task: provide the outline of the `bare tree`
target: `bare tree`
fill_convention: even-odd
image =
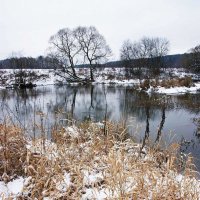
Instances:
[[[163,66],[163,57],[166,56],[169,51],[169,41],[165,38],[161,38],[157,37],[155,38],[143,38],[141,41],[141,42],[145,48],[145,54],[144,54],[147,59],[147,65],[153,73],[154,74],[156,74],[160,72],[160,70]]]
[[[153,38],[143,37],[142,39],[136,42],[132,42],[129,40],[125,41],[122,46],[121,51],[120,49],[121,60],[125,61],[128,65],[128,67],[133,68],[131,67],[137,68],[141,73],[141,68],[143,67],[147,67],[151,69],[160,69],[162,66],[162,60],[163,56],[167,55],[167,54],[169,50],[169,42],[167,39],[163,38],[157,38],[159,37]]]
[[[26,85],[29,80],[28,79],[29,71],[28,73],[27,69],[29,66],[29,62],[30,64],[29,58],[25,57],[23,57],[21,52],[12,52],[11,56],[9,60],[10,60],[10,68],[14,69],[13,70],[14,80],[14,84],[17,86],[22,87]]]
[[[77,81],[84,81],[78,77],[75,70],[75,66],[78,64],[89,64],[90,70],[90,80],[94,82],[94,77],[93,72],[95,65],[100,64],[106,61],[107,57],[110,55],[111,51],[104,38],[97,30],[96,28],[91,26],[92,27],[78,27],[72,31],[68,28],[59,30],[57,34],[53,35],[50,39],[50,59],[53,64],[57,70],[56,71],[57,75],[59,75],[64,78]]]
[[[79,44],[75,36],[74,31],[75,30],[70,30],[69,28],[65,28],[58,31],[56,35],[51,36],[51,37],[49,41],[50,45],[49,51],[50,49],[50,53],[49,55],[53,64],[54,65],[56,70],[56,74],[61,76],[61,77],[65,78],[76,79],[74,80],[80,79],[77,75],[75,70],[75,66],[78,62],[79,54],[81,49]]]
[[[144,58],[141,45],[139,42],[131,42],[130,40],[126,40],[123,44],[120,51],[120,55],[121,59],[123,62],[126,69],[126,73],[129,77],[132,74],[137,75],[139,79],[141,75],[141,69],[144,63]]]
[[[75,29],[75,35],[79,44],[81,48],[81,51],[83,55],[84,61],[87,64],[89,64],[90,70],[90,80],[93,81],[94,81],[94,76],[93,72],[96,65],[100,64],[106,61],[109,55],[110,56],[111,55],[111,51],[109,47],[106,42],[105,38],[101,35],[95,27],[91,26],[89,27],[79,27]]]
[[[185,53],[182,56],[180,61],[181,63],[180,62],[181,67],[185,68],[185,69],[196,73],[200,73],[200,44],[196,46],[195,47],[190,49]]]
[[[191,68],[196,72],[200,72],[200,45],[198,45],[196,46],[190,50],[190,62],[189,67]]]

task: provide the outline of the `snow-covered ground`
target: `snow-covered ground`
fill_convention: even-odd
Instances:
[[[123,86],[132,85],[139,85],[139,83],[144,81],[145,80],[133,79],[126,79],[125,76],[125,72],[124,68],[106,68],[104,69],[99,69],[97,74],[95,78],[95,82],[92,84],[106,84],[125,85]],[[51,85],[61,83],[66,84],[67,82],[62,78],[56,75],[55,76],[54,70],[40,69],[35,69],[31,70],[26,70],[28,71],[32,71],[36,73],[40,78],[36,79],[38,80],[33,80],[32,83],[38,85],[36,86],[40,86]],[[176,87],[170,88],[158,87],[154,89],[152,87],[145,91],[149,93],[154,92],[164,94],[172,94],[193,93],[198,92],[200,89],[200,83],[195,83],[193,87]],[[15,72],[14,71],[10,69],[5,69],[7,70],[0,70],[1,77],[0,84],[0,89],[5,89],[6,87],[10,87],[11,85],[15,83],[14,77],[11,75]],[[168,69],[164,72],[167,74],[171,74],[172,76],[181,78],[187,76],[194,76],[194,74],[185,72],[184,69]],[[82,78],[84,74],[89,74],[89,69],[76,69],[77,73]]]
[[[17,178],[7,183],[3,182],[4,181],[0,181],[0,200],[3,199],[1,200],[8,198],[8,197],[12,197],[13,199],[17,197],[17,196],[23,192],[23,188],[26,182],[26,178],[20,177]]]
[[[175,94],[190,93],[195,93],[199,91],[200,93],[200,83],[195,83],[193,87],[174,87],[170,88],[158,87],[156,91],[157,93],[164,94]]]
[[[54,77],[54,72],[53,70],[43,69],[27,69],[26,72],[35,72],[39,78],[37,80],[33,80],[32,83],[38,85],[36,86],[44,85],[48,85],[55,84],[56,82],[57,77],[55,75]],[[0,87],[2,89],[10,86],[15,83],[14,74],[15,73],[20,70],[18,70],[6,69],[5,70],[1,69],[0,72],[1,72]],[[45,76],[42,76],[43,75]],[[42,77],[39,77],[40,76]]]
[[[151,87],[145,92],[149,93],[153,93],[166,94],[170,95],[177,94],[193,93],[195,93],[200,92],[200,83],[195,83],[194,86],[190,87],[173,87],[169,88],[161,87],[159,86],[155,88]]]

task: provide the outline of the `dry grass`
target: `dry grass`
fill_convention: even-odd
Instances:
[[[190,87],[194,86],[193,81],[192,83],[192,78],[190,77],[186,77],[182,78],[175,78],[167,80],[157,81],[159,80],[152,81],[148,79],[144,80],[140,85],[140,88],[141,86],[142,90],[146,90],[150,88],[150,86],[154,87],[155,88],[159,86],[166,88],[177,87]]]
[[[160,86],[167,88],[174,87],[181,87],[186,86],[184,87],[189,87],[193,86],[192,78],[190,77],[185,77],[183,78],[176,78],[168,80],[165,80],[161,81]]]
[[[174,144],[164,151],[157,148],[144,148],[141,154],[141,146],[126,137],[126,131],[123,123],[120,124],[106,123],[106,128],[100,124],[96,124],[91,122],[86,122],[79,125],[78,127],[74,125],[70,127],[52,130],[52,142],[42,139],[31,140],[27,145],[21,134],[19,129],[2,125],[4,131],[1,131],[1,138],[10,133],[12,137],[6,137],[6,141],[2,139],[1,145],[18,142],[20,137],[21,141],[15,150],[10,156],[14,159],[15,164],[10,164],[6,169],[7,174],[13,174],[26,177],[23,193],[17,197],[20,199],[42,199],[47,196],[50,199],[96,199],[97,197],[107,199],[199,199],[200,184],[193,176],[193,166],[190,157],[185,165],[184,176],[179,175],[177,169],[178,164],[177,155],[178,145]],[[5,160],[9,158],[4,156],[4,149],[1,148],[1,157]],[[1,167],[1,175],[5,173],[5,169]]]
[[[26,142],[20,129],[14,126],[10,126],[9,124],[5,123],[4,124],[0,124],[0,181],[2,180],[5,182],[7,182],[18,176],[24,175],[24,171],[23,168],[25,163],[27,151],[26,146]]]

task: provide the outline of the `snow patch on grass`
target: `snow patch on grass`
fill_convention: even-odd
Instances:
[[[1,198],[6,198],[11,197],[15,198],[22,193],[24,185],[25,179],[22,177],[18,177],[18,178],[11,181],[7,183],[5,183],[2,181],[0,181],[0,198],[3,197]]]
[[[195,86],[191,87],[173,87],[169,88],[159,87],[154,90],[152,90],[152,89],[151,87],[151,91],[154,91],[157,93],[164,94],[174,94],[189,93],[195,93],[199,91],[200,91],[200,83],[196,83]]]

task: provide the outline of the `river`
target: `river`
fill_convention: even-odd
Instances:
[[[195,158],[195,164],[200,172],[200,136],[198,126],[194,121],[195,118],[200,118],[200,93],[194,94],[171,95],[148,94],[144,92],[140,92],[136,90],[131,86],[114,86],[101,85],[79,86],[52,86],[43,86],[25,90],[16,90],[12,89],[0,90],[0,102],[1,106],[0,123],[4,121],[17,124],[22,127],[24,131],[32,137],[35,137],[42,132],[46,132],[50,138],[52,127],[57,125],[66,126],[70,124],[72,119],[77,123],[87,120],[92,120],[96,122],[107,120],[117,122],[122,121],[126,124],[130,136],[138,142],[148,139],[151,144],[158,142],[164,146],[168,146],[173,142],[178,142],[181,146],[182,153],[191,153]]]

